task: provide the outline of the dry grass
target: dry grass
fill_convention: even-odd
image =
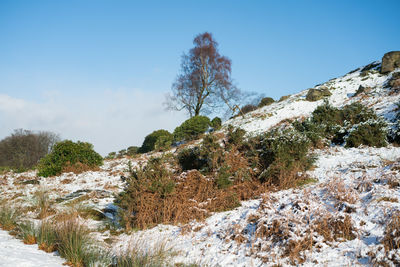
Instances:
[[[396,203],[399,201],[397,200],[399,199],[390,197],[384,196],[386,197],[381,197],[375,201],[380,202],[389,202]]]
[[[322,217],[315,222],[313,226],[314,231],[324,237],[325,241],[330,242],[335,241],[339,241],[352,240],[356,237],[355,232],[356,234],[356,229],[354,228],[354,224],[349,215],[335,217],[329,214]]]
[[[113,257],[112,267],[153,267],[170,266],[166,263],[171,256],[176,255],[176,252],[166,246],[167,242],[163,241],[156,242],[156,243],[150,246],[148,245],[148,241],[144,239],[139,237],[130,240],[128,248],[124,251],[119,253]]]
[[[326,184],[326,186],[328,194],[336,200],[338,205],[343,204],[341,203],[346,202],[350,204],[354,204],[359,200],[357,192],[353,189],[346,186],[343,180],[339,178],[333,178],[330,182]]]
[[[397,211],[392,214],[390,221],[387,224],[385,230],[384,237],[382,241],[383,244],[387,252],[393,250],[400,249],[400,211]]]
[[[170,194],[164,197],[159,194],[143,189],[135,196],[135,206],[128,207],[124,215],[125,226],[128,231],[134,227],[142,229],[154,226],[160,223],[174,224],[183,223],[187,223],[193,220],[203,220],[209,216],[211,212],[229,210],[240,205],[240,201],[253,197],[256,195],[260,195],[263,190],[263,186],[259,183],[251,180],[242,182],[225,189],[219,189],[214,185],[214,181],[202,175],[200,172],[194,170],[186,173],[186,176],[175,178],[176,186],[174,191]],[[135,216],[131,216],[133,210],[135,210]]]
[[[5,202],[0,204],[0,228],[5,229],[3,230],[9,231],[13,230],[17,227],[17,223],[21,215],[18,211],[18,209],[10,206],[10,203]]]
[[[306,256],[304,252],[312,249],[313,243],[313,239],[311,234],[310,233],[301,239],[297,240],[293,239],[289,241],[285,247],[285,249],[284,256],[286,256],[290,258],[291,264],[296,265],[304,263],[306,259]]]
[[[35,201],[36,206],[38,211],[38,217],[39,219],[43,219],[54,213],[54,212],[51,208],[51,203],[48,192],[49,191],[44,188],[40,188],[40,189],[36,191],[34,195]]]

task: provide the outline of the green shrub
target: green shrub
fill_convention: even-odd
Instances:
[[[310,119],[306,119],[306,120],[302,122],[298,121],[294,121],[292,124],[295,129],[300,132],[304,133],[311,142],[314,147],[317,147],[321,142],[321,141],[325,135],[325,132],[324,125],[320,125],[316,123],[313,123]]]
[[[85,142],[73,142],[69,140],[65,140],[56,144],[53,148],[52,152],[45,157],[39,162],[38,169],[38,175],[46,177],[60,174],[66,166],[72,166],[76,164],[82,164],[86,165],[90,167],[94,167],[102,165],[103,161],[102,157],[98,153],[93,150],[93,145],[89,143]]]
[[[163,139],[157,143],[162,146],[162,145],[166,143],[170,140],[172,144],[173,137],[171,133],[166,130],[160,129],[162,130],[157,130],[146,136],[144,141],[142,145],[139,150],[140,153],[146,153],[154,150],[157,142],[160,138]]]
[[[180,166],[183,171],[187,170],[196,169],[202,171],[203,173],[207,173],[211,172],[219,167],[222,160],[223,152],[223,148],[219,145],[215,136],[208,133],[203,139],[202,144],[198,147],[188,148],[183,150],[178,153],[178,161]]]
[[[140,148],[136,146],[131,146],[127,148],[126,153],[129,156],[133,156],[137,154]]]
[[[296,182],[298,172],[305,171],[311,167],[315,159],[313,155],[309,155],[309,151],[311,143],[306,136],[293,129],[288,129],[282,130],[276,129],[278,130],[273,130],[267,133],[261,141],[262,149],[260,153],[260,164],[263,170],[264,170],[259,177],[262,182],[267,182],[274,185],[286,187],[286,185],[292,184]],[[293,176],[291,181],[284,182],[281,178],[290,179],[289,175]]]
[[[317,125],[316,127],[318,127],[322,128],[322,132],[323,132],[328,135],[332,135],[336,132],[337,128],[337,126],[342,124],[343,120],[341,112],[338,108],[332,107],[328,102],[324,102],[324,104],[319,106],[314,110],[312,114],[311,121],[312,123]],[[316,128],[312,126],[311,126],[311,127]]]
[[[237,128],[236,129],[230,125],[228,127],[227,140],[229,144],[238,146],[242,145],[244,141],[244,137],[246,133],[245,129]]]
[[[111,152],[104,158],[107,159],[115,159],[117,157],[117,153],[115,152]]]
[[[170,149],[173,141],[173,136],[172,134],[167,136],[164,135],[159,137],[156,142],[154,146],[155,150],[158,151],[165,151]]]
[[[222,125],[222,121],[219,117],[215,117],[213,120],[212,118],[211,125],[214,129],[214,130],[218,130],[220,129]]]
[[[258,105],[259,109],[260,108],[264,106],[269,105],[275,102],[275,100],[273,98],[269,97],[264,97],[264,99],[263,97]]]
[[[166,165],[165,158],[150,158],[145,166],[141,165],[133,169],[132,170],[130,175],[126,180],[126,184],[123,192],[118,195],[116,202],[122,209],[120,223],[128,230],[135,226],[143,227],[149,223],[149,221],[156,222],[161,222],[162,218],[157,215],[159,214],[163,214],[165,210],[148,210],[163,204],[162,202],[174,193],[176,185],[173,174]]]
[[[346,147],[358,147],[361,145],[365,145],[375,147],[383,147],[387,145],[387,136],[386,123],[382,120],[369,120],[359,124],[349,131],[349,134],[346,139]]]
[[[360,103],[356,102],[352,103],[352,104],[344,106],[342,110],[341,111],[341,121],[348,124],[353,125],[360,123],[365,122],[369,120],[374,120],[378,119],[378,117],[373,110],[368,108]]]
[[[233,183],[231,173],[229,170],[230,169],[228,166],[224,166],[220,168],[217,174],[216,181],[218,188],[223,189],[230,187]]]
[[[183,171],[195,169],[199,170],[199,169],[203,168],[206,164],[206,160],[200,158],[200,151],[199,147],[196,147],[192,148],[187,148],[180,151],[179,152],[177,157],[180,166]]]
[[[196,116],[189,119],[184,122],[179,126],[175,128],[173,135],[174,135],[174,141],[189,140],[193,140],[197,138],[202,134],[207,131],[207,130],[211,124],[211,123],[208,117],[204,116]]]
[[[328,102],[326,102],[322,105],[317,107],[310,118],[302,122],[295,121],[292,125],[297,130],[305,134],[311,141],[314,146],[318,146],[322,140],[327,140],[334,144],[342,144],[346,142],[350,142],[345,147],[357,146],[361,144],[373,146],[383,146],[386,142],[386,138],[382,138],[386,133],[386,124],[376,115],[374,111],[357,102],[347,105],[340,109],[330,106]],[[374,137],[370,136],[373,134],[377,136]]]

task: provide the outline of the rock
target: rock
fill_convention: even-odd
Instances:
[[[370,92],[372,89],[371,87],[365,87],[361,85],[360,85],[354,96],[356,96],[362,93],[366,94]]]
[[[382,60],[381,72],[382,74],[387,73],[392,71],[396,68],[400,67],[400,51],[394,51],[386,53],[383,57]]]
[[[390,79],[386,84],[385,87],[389,88],[394,92],[400,90],[400,72],[397,72],[393,73],[391,78]]]
[[[319,89],[315,89],[313,88],[309,89],[309,90],[306,96],[306,100],[311,101],[317,101],[327,96],[330,96],[331,94],[328,88],[326,87],[322,87]]]

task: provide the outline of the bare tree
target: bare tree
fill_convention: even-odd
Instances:
[[[191,117],[199,115],[201,113],[206,114],[214,112],[225,104],[233,111],[235,107],[234,101],[240,98],[240,90],[233,85],[231,77],[231,60],[225,56],[221,56],[218,51],[218,44],[213,38],[211,33],[206,32],[196,36],[193,42],[194,46],[187,54],[182,55],[181,70],[172,86],[172,93],[167,96],[166,104],[169,109],[180,110],[186,110]]]
[[[51,132],[41,132],[35,133],[29,130],[17,129],[9,136],[0,141],[0,166],[4,166],[16,168],[30,168],[36,165],[40,159],[50,152],[56,142],[61,141],[58,135]]]

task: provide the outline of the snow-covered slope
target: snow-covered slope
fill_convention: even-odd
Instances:
[[[391,145],[385,148],[362,147],[349,149],[339,146],[329,147],[314,151],[318,158],[315,169],[307,173],[314,182],[302,187],[276,192],[267,192],[261,198],[243,202],[241,206],[233,210],[214,214],[203,222],[192,222],[186,225],[159,225],[151,229],[113,236],[110,230],[101,230],[101,223],[90,219],[85,221],[99,240],[107,240],[110,248],[117,252],[139,242],[144,250],[151,250],[159,244],[164,244],[176,252],[171,260],[174,263],[198,264],[202,266],[265,266],[300,264],[307,266],[351,266],[383,263],[393,266],[400,261],[400,250],[394,251],[389,262],[381,243],[387,221],[393,213],[400,210],[400,186],[400,155],[400,148]],[[115,194],[121,192],[124,184],[119,176],[126,175],[129,161],[133,167],[141,161],[146,161],[149,155],[143,155],[138,158],[127,158],[107,161],[99,170],[79,174],[67,173],[47,179],[39,177],[33,171],[19,174],[9,173],[0,176],[1,198],[10,200],[26,212],[26,216],[35,219],[29,208],[37,190],[48,190],[52,200],[56,200],[55,209],[62,210],[67,202],[81,197],[81,204],[89,205],[111,217],[107,212],[116,208],[113,204]],[[386,85],[394,73],[383,75],[378,72],[380,62],[375,62],[373,68],[367,71],[360,69],[315,87],[328,89],[332,95],[325,98],[334,106],[340,107],[358,100],[372,108],[389,122],[394,119],[395,103],[400,102],[400,94],[392,92]],[[226,122],[224,126],[231,125],[245,129],[250,136],[266,131],[285,120],[309,116],[324,100],[309,102],[305,98],[308,91],[304,90],[281,102],[277,102]],[[33,261],[22,266],[58,266],[59,262],[50,255],[46,259],[35,255]],[[323,230],[334,226],[350,228],[351,236],[330,238]],[[25,251],[22,245],[0,232],[0,242],[12,250]],[[0,248],[0,266],[5,255],[10,255],[9,263],[18,262],[19,252],[3,252]],[[368,88],[369,92],[355,95],[360,86]],[[37,260],[43,260],[43,264],[35,265]],[[27,254],[34,247],[28,247]]]
[[[0,266],[5,267],[62,267],[65,260],[53,254],[47,253],[43,251],[39,250],[37,245],[24,245],[21,241],[14,238],[4,231],[0,229]]]
[[[227,121],[225,125],[231,124],[231,125],[242,128],[250,133],[257,134],[268,130],[283,120],[309,116],[316,107],[322,104],[326,98],[332,106],[339,107],[358,101],[372,108],[380,115],[389,119],[393,118],[393,112],[395,108],[395,103],[400,100],[400,94],[389,94],[390,89],[385,87],[387,81],[391,79],[392,74],[386,75],[380,74],[378,70],[380,67],[380,62],[373,62],[378,65],[370,71],[364,77],[360,68],[356,71],[314,87],[318,89],[323,87],[328,88],[332,95],[318,101],[312,102],[306,100],[306,96],[308,89],[296,94],[292,95],[287,99],[283,101],[274,103],[246,114],[244,118],[240,116]],[[368,95],[362,94],[354,96],[360,86],[371,89]],[[400,71],[398,68],[395,72]]]

